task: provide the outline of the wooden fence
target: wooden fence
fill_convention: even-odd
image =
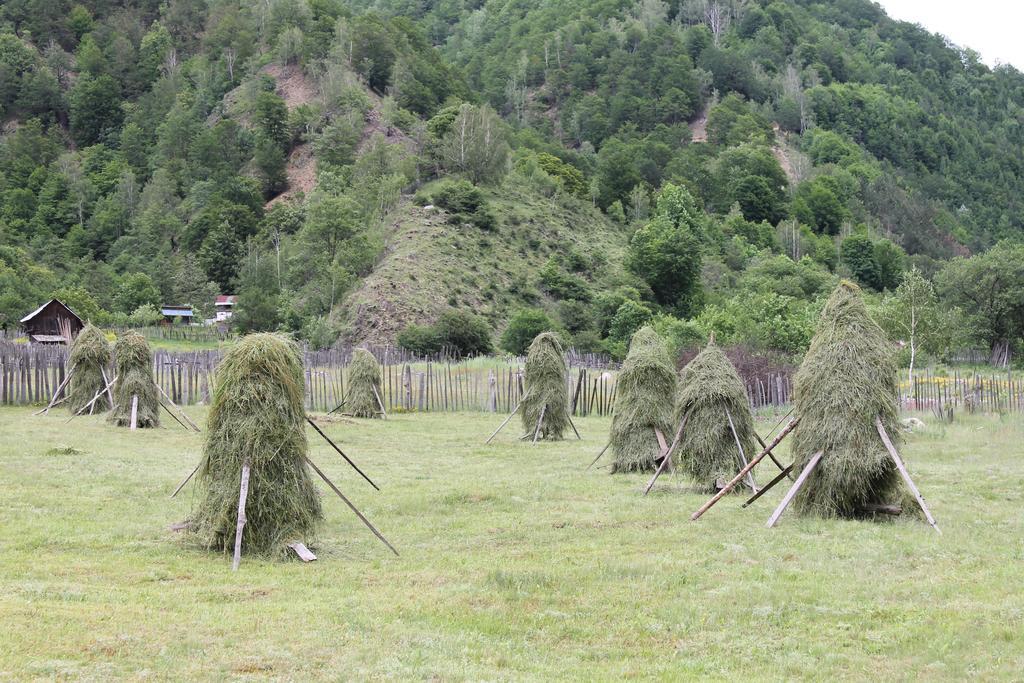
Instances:
[[[382,364],[382,399],[388,412],[434,412],[475,411],[508,413],[523,396],[523,358],[486,357],[459,361],[416,360],[391,348],[371,349]],[[917,372],[911,384],[903,371],[899,378],[899,401],[904,410],[943,411],[1024,412],[1024,377],[1009,372],[991,373],[953,371],[951,375],[936,375],[927,370]],[[63,346],[33,346],[0,340],[0,405],[44,405],[66,374],[67,348]],[[222,351],[212,349],[187,352],[160,350],[154,351],[154,380],[177,404],[188,405],[209,403]],[[335,409],[344,396],[352,350],[305,351],[304,356],[307,408],[314,413]],[[566,379],[573,415],[610,415],[614,402],[617,372],[612,363],[599,359],[599,367],[586,366],[586,357],[572,357]],[[787,406],[792,399],[792,377],[781,373],[745,378],[746,387],[752,409]]]

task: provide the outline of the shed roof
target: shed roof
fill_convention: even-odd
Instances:
[[[193,310],[191,306],[168,306],[166,305],[161,307],[161,315],[181,316],[185,316],[189,317],[193,316]]]
[[[76,314],[72,309],[58,299],[51,299],[32,312],[21,319],[20,322],[24,323],[29,321],[38,315],[51,304],[55,303],[59,305],[69,312],[73,316],[81,321],[81,317]]]
[[[215,304],[218,305],[234,305],[237,301],[237,295],[219,295],[216,297]]]

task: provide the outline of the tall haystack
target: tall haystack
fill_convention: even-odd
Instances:
[[[539,426],[539,437],[548,440],[561,440],[569,425],[568,392],[566,382],[566,366],[563,347],[557,336],[550,332],[543,332],[534,339],[529,349],[525,365],[524,394],[521,409],[522,420],[525,432],[535,436]]]
[[[265,333],[247,335],[226,353],[220,365],[208,420],[203,457],[198,471],[199,501],[188,526],[209,548],[228,551],[234,546],[243,463],[250,466],[243,544],[245,551],[263,555],[283,553],[288,542],[306,542],[322,520],[321,503],[306,463],[308,445],[305,430],[303,367],[299,349],[293,341],[281,335]]]
[[[132,409],[133,396],[138,396],[136,426],[144,428],[159,426],[159,398],[152,374],[152,355],[145,337],[135,332],[127,332],[119,337],[114,346],[115,373],[118,378],[114,388],[115,408],[108,419],[119,426],[130,426]]]
[[[614,457],[611,472],[651,471],[655,469],[661,448],[655,429],[660,430],[667,441],[673,439],[673,406],[677,377],[669,352],[663,341],[651,327],[643,327],[633,335],[627,357],[618,376],[611,432],[611,446]]]
[[[713,492],[719,488],[719,483],[729,482],[744,465],[737,443],[737,436],[748,459],[757,453],[754,438],[754,427],[744,386],[735,368],[718,346],[712,341],[682,370],[675,406],[675,420],[678,425],[685,415],[689,414],[677,451],[680,462],[702,491]],[[730,416],[737,435],[735,435],[729,421]]]
[[[364,349],[355,349],[349,367],[348,389],[346,394],[345,411],[355,417],[372,418],[382,417],[381,406],[377,399],[381,396],[381,368],[375,357],[368,351]]]
[[[76,414],[94,398],[98,392],[102,392],[93,404],[89,412],[105,412],[112,407],[105,391],[104,373],[110,362],[110,346],[101,330],[90,323],[85,326],[75,339],[71,347],[68,363],[72,373],[68,389],[67,407],[72,414]]]
[[[795,413],[801,421],[794,432],[791,446],[795,461],[794,471],[800,472],[818,451],[825,453],[795,499],[797,510],[825,515],[851,515],[866,504],[897,502],[900,476],[877,431],[875,421],[878,416],[897,447],[900,433],[897,411],[897,369],[893,349],[882,330],[869,316],[858,286],[844,280],[833,293],[822,311],[817,331],[795,379]]]

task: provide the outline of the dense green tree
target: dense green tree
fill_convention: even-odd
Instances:
[[[546,313],[538,309],[523,309],[514,313],[500,339],[500,347],[511,354],[518,355],[524,355],[535,337],[542,332],[557,330],[556,325]]]
[[[103,141],[116,134],[122,122],[123,114],[120,104],[120,90],[115,80],[106,74],[95,77],[83,75],[76,80],[69,97],[71,133],[78,144],[84,146]]]

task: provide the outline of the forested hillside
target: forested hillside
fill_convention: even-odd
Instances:
[[[0,323],[5,330],[52,295],[101,324],[145,325],[159,318],[159,304],[190,304],[209,317],[216,294],[239,294],[236,330],[284,329],[317,346],[364,341],[395,341],[424,352],[449,344],[469,353],[500,346],[516,352],[536,330],[556,329],[581,349],[622,354],[632,332],[648,321],[678,346],[706,337],[794,355],[804,351],[823,297],[840,277],[852,277],[870,292],[879,321],[916,353],[938,356],[972,345],[1004,353],[1021,342],[1024,321],[1024,75],[1011,67],[989,68],[970,50],[887,16],[872,2],[779,0],[510,0],[421,2],[417,0],[142,0],[11,0],[0,6]]]

